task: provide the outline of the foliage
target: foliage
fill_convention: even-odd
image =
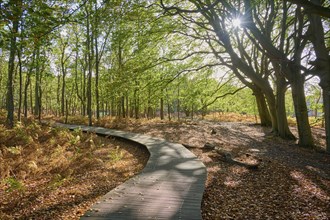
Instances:
[[[109,152],[109,157],[111,160],[111,161],[115,162],[120,161],[123,157],[124,155],[122,151],[119,147],[120,146],[116,146],[116,148],[114,149],[110,149]]]
[[[7,188],[6,187],[6,192],[11,192],[16,190],[21,191],[25,190],[24,189],[24,186],[22,182],[18,180],[14,177],[8,177],[2,180],[3,184],[5,184]]]

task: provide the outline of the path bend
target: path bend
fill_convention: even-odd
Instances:
[[[54,123],[53,126],[74,129],[80,128],[84,131],[92,132],[101,135],[117,137],[135,142],[145,146],[148,150],[150,154],[149,160],[142,172],[115,188],[99,199],[81,218],[82,220],[99,219],[122,219],[120,220],[147,219],[202,219],[201,212],[201,203],[203,195],[207,172],[204,164],[191,152],[182,145],[175,143],[170,143],[163,139],[152,137],[146,135],[104,128],[78,125],[71,125],[58,123]]]

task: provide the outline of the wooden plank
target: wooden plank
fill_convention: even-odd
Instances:
[[[201,202],[204,190],[204,186],[206,178],[206,169],[203,163],[197,159],[195,155],[180,144],[167,142],[166,140],[145,135],[103,128],[55,123],[53,126],[60,127],[64,127],[72,130],[79,128],[86,132],[92,132],[100,135],[117,137],[133,141],[144,146],[149,150],[150,156],[146,166],[139,175],[135,176],[121,185],[115,188],[101,198],[92,207],[81,219],[91,219],[95,220],[102,219],[181,219],[194,219],[198,220],[202,219],[201,214]]]

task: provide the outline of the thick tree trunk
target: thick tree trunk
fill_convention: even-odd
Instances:
[[[328,86],[325,86],[321,89],[323,89],[323,96],[324,114],[325,123],[326,137],[326,150],[329,154],[330,152],[330,84],[329,82]]]
[[[259,91],[255,89],[254,91],[253,89],[253,94],[255,95],[257,106],[258,111],[261,123],[261,126],[270,127],[272,124],[270,115],[265,98],[264,94],[263,94],[260,89]]]
[[[330,62],[329,49],[327,48],[325,34],[326,32],[323,27],[321,17],[317,15],[309,15],[311,33],[309,36],[314,48],[316,56],[315,65],[316,73],[320,79],[320,85],[322,89],[323,98],[324,114],[324,118],[326,134],[326,152],[330,153],[330,97]],[[320,6],[322,1],[318,0],[312,0],[313,3]]]
[[[278,122],[277,115],[276,104],[276,100],[273,94],[265,94],[265,97],[267,101],[269,107],[269,111],[271,120],[272,128],[272,133],[277,134],[278,134]]]
[[[291,132],[288,126],[285,104],[285,99],[286,85],[284,77],[280,76],[278,76],[276,81],[276,85],[277,89],[276,90],[276,104],[277,118],[278,130],[278,134],[281,138],[289,140],[293,140],[297,139],[295,137]]]
[[[314,146],[313,142],[313,138],[311,132],[310,124],[309,123],[307,106],[305,97],[304,88],[304,80],[302,76],[300,78],[296,73],[296,76],[291,84],[292,90],[292,94],[294,105],[297,123],[298,128],[299,140],[299,146],[304,147],[312,148]]]

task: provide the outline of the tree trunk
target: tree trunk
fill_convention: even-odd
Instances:
[[[169,121],[171,121],[171,108],[169,100],[168,99],[167,104],[168,118]]]
[[[40,102],[39,104],[40,98],[40,90],[39,92],[40,86],[40,81],[39,83],[40,75],[40,47],[38,44],[37,53],[36,67],[35,76],[35,98],[34,115],[37,116],[39,115],[39,110]]]
[[[33,86],[31,83],[30,88],[30,110],[32,115],[34,115],[33,100]]]
[[[66,62],[68,58],[69,57],[65,58],[65,53],[67,42],[63,42],[61,48],[62,46],[61,59],[61,64],[62,82],[61,99],[61,116],[64,116],[65,114],[65,109],[66,89],[66,77],[67,71]]]
[[[124,94],[121,98],[121,105],[122,117],[125,118],[125,111],[126,113],[125,108],[125,97]]]
[[[278,130],[278,134],[281,138],[289,140],[294,140],[296,139],[294,135],[291,132],[288,126],[285,104],[285,99],[286,85],[285,78],[282,76],[277,76],[276,83],[276,88],[277,86],[276,93],[276,104],[277,118]]]
[[[7,113],[7,118],[6,123],[9,128],[12,128],[14,124],[14,99],[13,95],[14,95],[13,81],[14,71],[15,62],[16,42],[16,35],[18,31],[19,20],[17,12],[12,16],[14,16],[13,21],[13,27],[11,35],[10,46],[10,51],[8,65],[8,69],[7,90],[7,97],[6,101]],[[11,1],[9,2],[17,7],[14,11],[18,11],[18,1]]]
[[[126,94],[125,98],[126,106],[126,118],[129,118],[129,96],[127,91]]]
[[[291,83],[292,90],[292,94],[294,105],[296,118],[297,122],[299,137],[299,146],[304,147],[311,148],[314,146],[313,142],[313,138],[311,132],[310,124],[309,123],[307,106],[305,97],[304,88],[304,80],[303,76],[298,77],[298,74],[295,74],[295,78],[294,79]]]
[[[135,119],[139,119],[139,98],[138,91],[135,87],[134,92],[134,107]],[[138,85],[137,81],[136,80],[136,85]]]
[[[260,89],[259,91],[255,89],[254,91],[253,89],[253,94],[255,95],[257,106],[258,111],[261,123],[261,126],[270,127],[272,124],[270,115],[265,98],[263,93],[262,93]]]
[[[86,9],[87,17],[86,23],[87,29],[87,39],[86,46],[87,44],[88,61],[88,72],[87,91],[87,112],[88,116],[89,126],[92,126],[92,95],[91,91],[92,67],[92,61],[91,50],[94,48],[90,46],[92,41],[90,38],[90,15],[89,10],[87,5]]]
[[[310,25],[311,31],[309,36],[312,43],[314,47],[316,57],[315,64],[316,73],[320,79],[320,85],[322,89],[323,99],[325,129],[326,131],[326,151],[330,154],[330,60],[329,51],[326,44],[325,31],[323,27],[321,18],[319,15],[315,15],[309,14]],[[320,6],[322,1],[318,0],[312,0],[313,3]]]
[[[24,109],[24,118],[27,119],[28,109],[28,89],[30,84],[30,80],[32,68],[28,71],[25,83],[24,92],[24,101],[23,105]],[[33,54],[33,58],[32,65],[34,62],[34,56]]]
[[[98,26],[97,25],[97,20],[95,26],[96,24],[95,31],[96,33],[94,37],[95,39],[95,93],[96,111],[96,118],[98,119],[100,118],[100,114],[99,95],[99,60],[100,62],[98,47],[98,41],[97,30]],[[95,3],[95,8],[97,7]]]
[[[164,120],[164,100],[162,97],[160,100],[160,119],[163,120]]]
[[[278,123],[276,107],[276,101],[275,97],[272,93],[270,94],[265,94],[265,97],[267,101],[269,109],[270,116],[271,120],[272,128],[272,133],[277,134],[278,134]]]
[[[22,69],[22,63],[21,56],[22,46],[18,51],[19,67],[19,92],[18,109],[18,121],[21,121],[21,115],[22,99],[22,90],[23,84],[22,80],[23,82]]]
[[[60,112],[60,106],[58,106],[60,102],[60,88],[61,84],[60,86],[61,78],[59,74],[57,77],[57,94],[56,92],[57,96],[57,105],[56,112],[59,113],[60,116],[59,110]]]
[[[325,123],[326,137],[326,150],[329,154],[330,152],[330,83],[328,86],[324,86],[322,87],[323,91],[323,96],[324,114]]]
[[[68,107],[68,101],[66,98],[65,103],[65,110],[66,108],[65,115],[65,124],[69,123],[68,122],[68,110],[69,112]]]

